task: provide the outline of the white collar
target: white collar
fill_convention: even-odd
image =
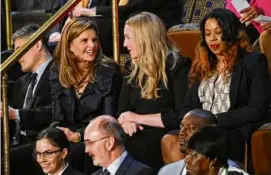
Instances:
[[[126,152],[125,150],[119,158],[118,158],[107,167],[106,169],[110,172],[111,175],[115,175],[118,169],[128,154],[127,150]],[[103,168],[103,172],[104,170],[105,168]]]
[[[243,174],[244,175],[250,175],[241,169],[235,167],[231,167],[227,168],[221,167],[223,168],[220,168],[218,175],[227,175],[229,171],[230,172],[238,172]]]
[[[184,168],[183,167],[182,175],[186,175],[187,173],[186,164]]]
[[[35,70],[35,72],[32,73],[37,73],[37,82],[39,82],[39,80],[41,77],[44,71],[49,63],[52,59],[53,58],[50,58],[41,65],[36,69],[38,70]]]

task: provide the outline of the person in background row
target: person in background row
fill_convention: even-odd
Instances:
[[[125,78],[123,82],[119,103],[119,108],[118,113],[120,114],[118,119],[125,131],[129,136],[127,143],[127,150],[138,160],[154,168],[156,174],[163,164],[161,153],[160,144],[161,139],[168,129],[174,129],[179,127],[178,119],[170,115],[180,109],[182,105],[188,85],[188,74],[191,63],[189,59],[181,56],[177,47],[168,37],[164,26],[160,18],[154,14],[147,12],[143,12],[130,17],[126,22],[124,32],[125,40],[124,45],[129,52],[131,59],[126,63]],[[151,117],[152,113],[157,116]]]
[[[120,0],[118,5],[119,29],[120,43],[122,43],[124,39],[122,35],[125,21],[132,15],[143,11],[147,11],[155,14],[161,18],[165,25],[167,29],[172,26],[181,23],[181,17],[184,4],[184,0],[130,0]],[[87,16],[91,20],[95,21],[98,25],[101,32],[99,37],[101,41],[101,44],[105,54],[109,56],[113,56],[112,26],[112,7],[111,0],[82,0],[80,4],[72,11],[72,17],[78,17]],[[60,33],[54,33],[49,38],[50,42],[54,41],[58,41]],[[120,49],[120,53],[126,53],[125,49],[121,44]]]
[[[153,170],[149,167],[133,159],[125,149],[125,133],[120,125],[116,119],[111,116],[107,116],[103,115],[98,117],[91,121],[85,131],[84,138],[85,147],[85,151],[93,160],[94,165],[102,167],[103,168],[92,174],[94,175],[110,175],[108,174],[115,175],[151,175]]]
[[[269,70],[270,76],[271,74],[271,51],[270,47],[271,43],[271,22],[258,22],[254,20],[261,15],[271,17],[271,1],[269,0],[246,0],[250,3],[250,7],[246,8],[239,12],[238,13],[231,1],[233,0],[226,0],[226,6],[224,7],[235,13],[235,15],[239,18],[242,23],[246,23],[247,24],[246,29],[246,31],[251,40],[252,43],[254,43],[256,49],[259,44],[260,51],[265,54],[268,60]],[[256,40],[258,40],[258,44],[257,44]]]
[[[45,129],[39,133],[36,139],[34,152],[33,154],[34,158],[38,163],[42,169],[45,174],[52,175],[84,175],[84,174],[72,168],[67,161],[67,159],[69,152],[70,148],[70,144],[64,132],[56,128],[48,128],[46,129]]]

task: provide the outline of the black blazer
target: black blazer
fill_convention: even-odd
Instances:
[[[270,79],[268,71],[267,61],[266,57],[262,54],[258,52],[253,52],[249,53],[245,52],[245,53],[240,54],[240,59],[235,66],[232,74],[232,78],[230,86],[230,98],[231,106],[228,112],[217,114],[218,118],[218,123],[219,127],[227,129],[240,129],[245,139],[248,141],[253,131],[259,127],[268,115],[268,111],[270,103],[271,95],[271,90]],[[180,119],[184,118],[183,117],[189,110],[197,108],[202,108],[198,95],[198,90],[200,83],[198,83],[190,89],[187,94],[184,106],[180,113]]]
[[[168,89],[160,82],[158,94],[161,98],[150,100],[142,99],[140,93],[141,89],[134,84],[127,84],[128,79],[124,79],[120,96],[118,114],[121,114],[122,112],[131,111],[140,114],[147,114],[162,113],[162,121],[166,129],[173,129],[179,126],[178,121],[178,117],[170,114],[182,109],[181,108],[183,104],[188,85],[188,74],[191,65],[191,61],[187,58],[182,57],[177,53],[170,53],[167,60],[166,72],[168,79]],[[130,64],[128,61],[126,65],[127,75],[130,71],[129,68]]]
[[[179,24],[181,22],[181,18],[183,6],[183,1],[179,0],[129,0],[127,5],[125,6],[120,6],[119,9],[119,18],[125,20],[132,14],[144,11],[147,11],[153,13],[157,15],[162,19],[165,24],[167,28],[175,24]],[[112,7],[110,6],[98,6],[97,5],[96,10],[97,15],[101,15],[105,17],[111,17],[112,15]]]
[[[87,175],[81,172],[76,170],[69,165],[68,166],[61,175]],[[47,175],[49,174],[45,174],[43,175]]]
[[[74,169],[69,165],[62,174],[63,175],[87,175]]]
[[[128,155],[121,164],[117,171],[115,175],[151,175],[152,173],[152,168],[139,162],[135,160],[129,155]],[[102,169],[101,169],[92,174],[93,175],[101,175],[102,173]]]
[[[52,62],[50,62],[47,66],[37,85],[33,98],[33,100],[29,109],[23,107],[25,97],[30,80],[31,73],[27,73],[16,81],[14,89],[14,93],[13,98],[14,96],[13,104],[11,104],[12,108],[19,109],[20,125],[21,129],[26,131],[26,133],[28,140],[34,140],[38,132],[45,128],[49,126],[52,118],[51,105],[51,89],[49,85],[49,72]]]
[[[79,132],[83,135],[85,127],[88,125],[90,120],[100,115],[106,114],[109,115],[116,116],[118,98],[119,96],[121,84],[121,75],[119,67],[117,64],[112,62],[106,65],[101,65],[97,66],[96,79],[94,83],[89,83],[85,89],[80,99],[76,99],[75,94],[73,88],[64,88],[60,83],[58,78],[58,74],[57,70],[55,66],[51,71],[50,79],[50,83],[52,90],[52,104],[53,122],[58,122],[60,127],[61,126],[67,127],[72,130]]]

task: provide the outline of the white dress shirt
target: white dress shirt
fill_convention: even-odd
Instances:
[[[115,175],[118,169],[126,157],[127,157],[128,153],[127,151],[124,151],[121,156],[117,159],[111,164],[105,169],[107,169],[110,173],[110,175]],[[103,168],[103,172],[104,170],[105,168]]]

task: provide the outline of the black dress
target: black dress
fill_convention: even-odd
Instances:
[[[113,63],[107,63],[107,65],[101,64],[97,67],[96,75],[94,83],[89,83],[85,89],[83,93],[79,99],[77,99],[74,90],[71,88],[64,88],[60,83],[58,77],[58,72],[56,68],[52,69],[50,77],[50,83],[52,90],[52,107],[53,119],[54,125],[66,127],[75,132],[80,132],[82,140],[84,131],[90,120],[91,120],[98,116],[103,114],[107,115],[116,116],[118,100],[120,92],[121,86],[121,75],[119,67],[116,63],[112,62]],[[74,143],[71,146],[70,162],[72,166],[79,170],[83,172],[89,173],[93,170],[94,171],[91,161],[89,157],[85,157],[84,149],[84,145],[82,143],[78,144]]]
[[[176,129],[179,124],[177,119],[171,118],[167,115],[169,111],[175,111],[180,109],[183,103],[184,97],[187,89],[188,81],[187,77],[190,67],[191,63],[189,59],[182,57],[175,53],[175,58],[172,53],[168,57],[166,71],[168,78],[168,90],[161,82],[159,86],[160,89],[158,93],[161,98],[150,100],[142,99],[140,95],[140,88],[135,85],[127,84],[127,79],[124,79],[120,98],[119,103],[119,108],[118,113],[120,114],[126,111],[130,111],[134,112],[138,114],[147,114],[162,113],[162,120],[165,128],[160,128],[145,126],[143,131],[139,131],[131,137],[128,136],[127,143],[127,149],[130,154],[137,160],[141,162],[154,168],[155,172],[159,170],[163,164],[161,153],[160,144],[161,139],[168,129]],[[129,61],[126,65],[127,70],[129,73]]]

